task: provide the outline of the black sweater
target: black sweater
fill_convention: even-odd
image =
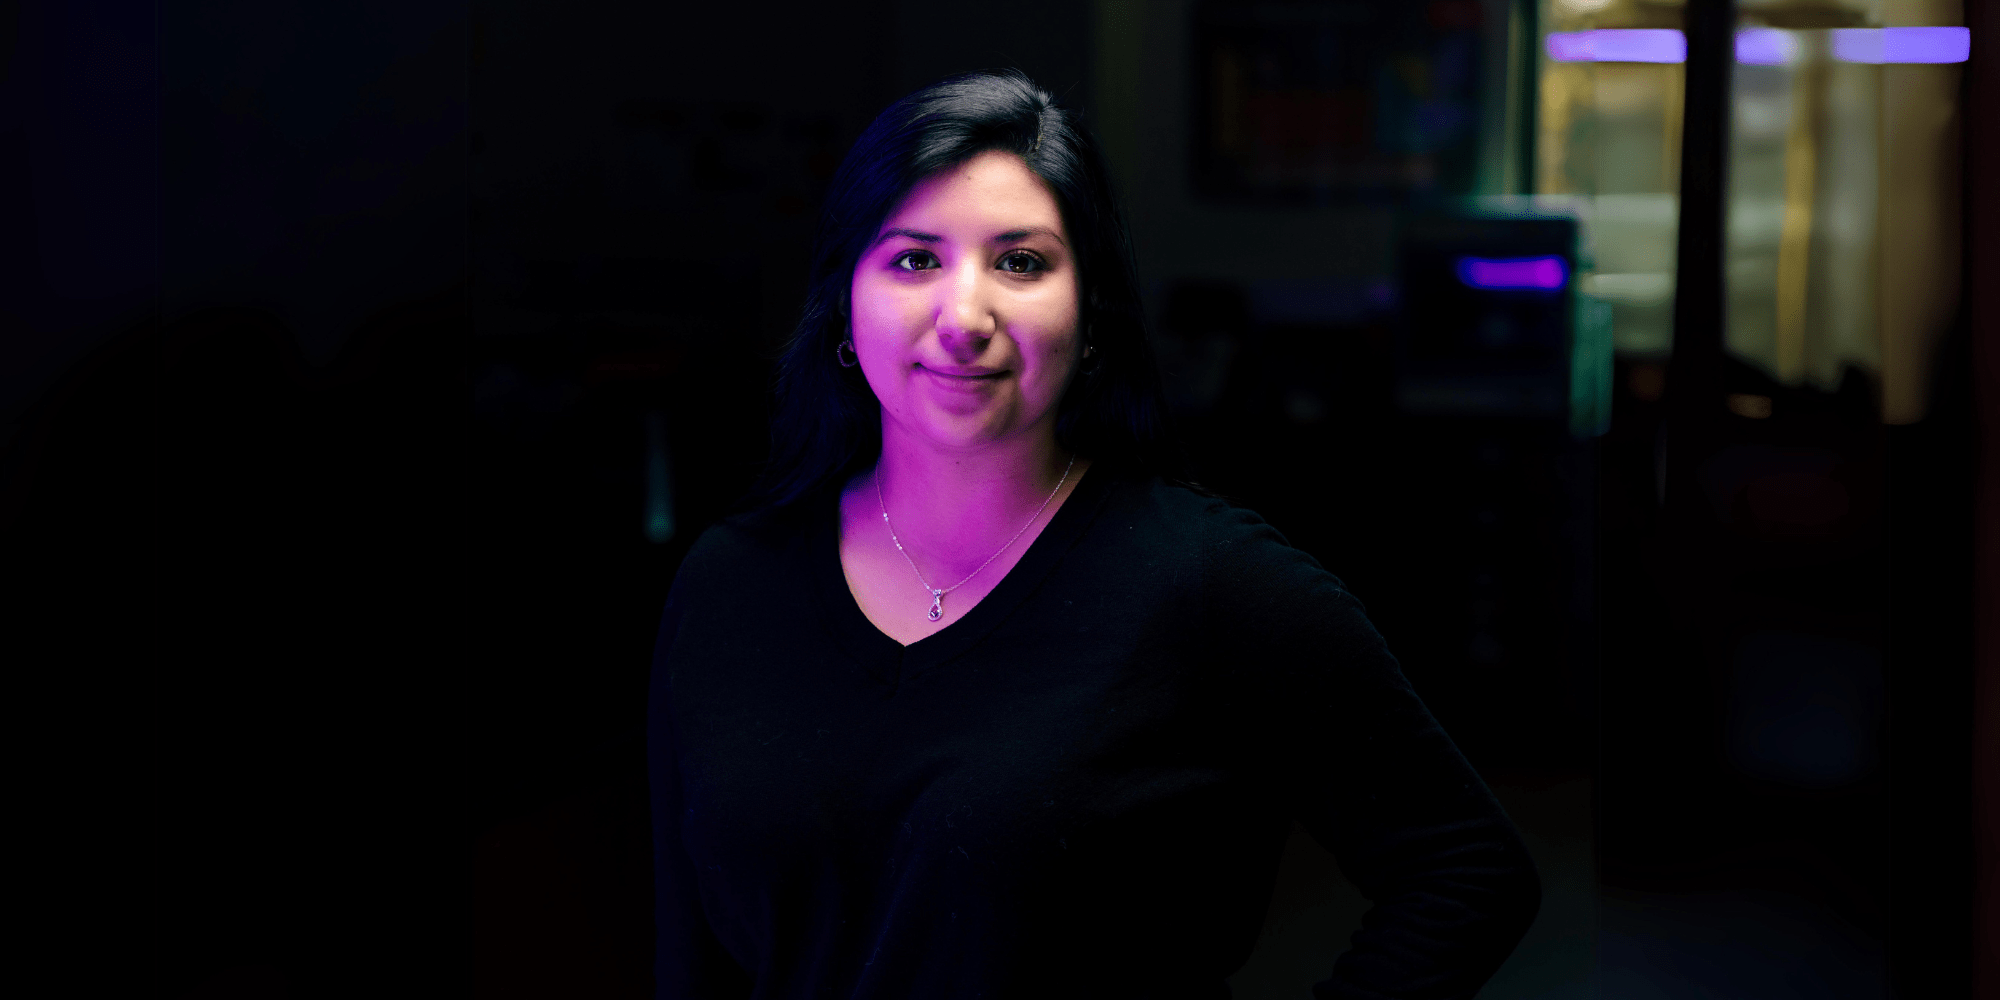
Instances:
[[[1252,513],[1157,481],[1120,478],[1102,467],[1091,471],[1004,580],[955,624],[905,648],[873,627],[850,596],[838,558],[836,503],[830,495],[786,527],[711,527],[688,554],[668,601],[655,663],[649,740],[656,844],[658,997],[667,998],[1221,998],[1258,937],[1289,824],[1296,818],[1375,905],[1317,993],[1320,998],[1471,997],[1520,939],[1539,906],[1539,881],[1518,836],[1489,791],[1415,695],[1358,602],[1336,578]]]

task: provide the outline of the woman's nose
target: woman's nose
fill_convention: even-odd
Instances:
[[[964,346],[976,349],[997,332],[997,323],[982,275],[975,265],[969,262],[954,269],[949,281],[941,283],[944,300],[939,305],[936,326],[938,334],[948,347]]]

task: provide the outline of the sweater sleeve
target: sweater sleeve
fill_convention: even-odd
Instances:
[[[1487,787],[1420,701],[1357,599],[1310,556],[1292,546],[1252,512],[1231,508],[1218,512],[1206,548],[1209,615],[1217,652],[1245,690],[1247,741],[1297,821],[1336,858],[1344,874],[1374,903],[1327,980],[1313,987],[1319,1000],[1472,998],[1514,948],[1539,911],[1540,880],[1518,834]]]
[[[673,722],[670,653],[680,616],[679,580],[664,612],[656,645],[649,692],[647,748],[654,850],[655,909],[655,996],[663,1000],[720,1000],[750,997],[753,980],[721,945],[704,912],[692,862],[682,842],[680,818],[684,809]]]

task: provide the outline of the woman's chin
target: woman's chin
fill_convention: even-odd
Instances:
[[[919,430],[923,437],[945,448],[956,449],[977,448],[1004,440],[1018,429],[1012,417],[1014,409],[998,400],[987,400],[978,405],[967,405],[963,400],[936,401],[921,408],[923,423]]]

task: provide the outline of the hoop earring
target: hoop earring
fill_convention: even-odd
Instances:
[[[858,354],[855,350],[850,340],[842,340],[836,347],[836,358],[843,368],[854,368],[858,363]],[[848,360],[851,354],[853,360]]]
[[[1097,355],[1094,346],[1087,346],[1080,361],[1079,369],[1086,377],[1095,375],[1102,364],[1102,357]]]

